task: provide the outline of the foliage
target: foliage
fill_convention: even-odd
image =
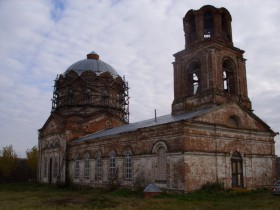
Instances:
[[[16,168],[17,162],[17,156],[15,150],[14,150],[12,145],[8,145],[10,146],[4,146],[0,152],[0,170],[3,177],[6,178],[10,176]]]
[[[280,203],[279,196],[273,196],[271,192],[266,190],[245,191],[231,190],[215,192],[209,192],[202,190],[190,193],[164,193],[160,196],[154,198],[144,199],[143,192],[135,192],[134,190],[119,188],[114,191],[110,192],[104,189],[97,188],[69,187],[59,188],[54,186],[32,183],[23,183],[19,184],[0,184],[0,197],[1,209],[27,209],[31,210],[38,209],[89,209],[134,210],[152,209],[155,210],[171,210],[206,209],[210,210],[229,209],[245,209],[249,210],[266,209],[280,209]]]
[[[38,149],[36,145],[34,146],[30,149],[29,149],[26,151],[27,163],[30,170],[30,178],[35,180],[36,178],[38,163]]]
[[[202,185],[201,190],[203,191],[212,192],[216,192],[223,191],[224,189],[224,183],[220,182],[206,182],[206,183]]]

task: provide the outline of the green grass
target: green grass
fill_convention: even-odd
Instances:
[[[205,190],[186,194],[170,194],[164,193],[153,198],[145,199],[140,189],[135,191],[124,189],[118,189],[112,190],[88,188],[66,187],[60,187],[36,184],[0,184],[0,210],[12,210],[25,209],[29,210],[36,209],[92,209],[98,209],[107,210],[111,209],[118,210],[172,210],[205,209],[210,210],[215,209],[224,209],[229,210],[234,209],[276,209],[280,209],[280,196],[273,196],[270,191],[266,190],[248,191],[244,190],[218,191],[209,191]]]

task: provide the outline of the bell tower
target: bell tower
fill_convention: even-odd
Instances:
[[[179,114],[185,112],[202,109],[210,106],[222,104],[231,101],[236,101],[251,111],[251,103],[248,97],[247,89],[246,68],[246,59],[243,58],[244,51],[233,46],[231,24],[232,19],[230,13],[224,8],[216,8],[207,4],[198,10],[192,10],[188,11],[183,19],[183,23],[185,35],[185,49],[174,54],[175,60],[173,64],[174,68],[174,100],[172,106],[172,114]]]

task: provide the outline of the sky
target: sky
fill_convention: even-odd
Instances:
[[[102,60],[114,67],[120,75],[125,77],[129,84],[130,106],[130,122],[134,122],[153,118],[155,108],[158,116],[171,113],[171,106],[173,99],[173,54],[184,49],[184,34],[182,20],[188,10],[192,9],[196,10],[205,5],[209,4],[219,8],[224,7],[228,9],[232,17],[233,45],[245,51],[249,98],[251,99],[254,112],[276,132],[280,132],[280,90],[279,86],[280,72],[280,43],[279,39],[280,23],[280,0],[274,0],[168,0],[100,0],[0,0],[0,126],[0,148],[12,144],[19,157],[25,157],[25,151],[37,144],[38,135],[37,130],[41,128],[50,114],[54,80],[58,74],[62,73],[72,64],[85,58],[88,53],[94,50]],[[280,139],[278,134],[275,139],[276,154],[280,156]]]

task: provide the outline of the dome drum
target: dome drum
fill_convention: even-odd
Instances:
[[[52,112],[56,112],[65,115],[70,115],[77,112],[81,115],[86,115],[92,113],[103,111],[108,111],[125,122],[129,122],[129,113],[128,109],[129,105],[128,98],[128,84],[125,80],[125,78],[121,78],[112,67],[104,62],[101,66],[99,62],[88,63],[89,62],[82,60],[71,65],[64,74],[58,75],[55,81],[52,102]],[[98,55],[94,53],[90,53],[87,60],[91,60],[100,61]],[[82,66],[84,62],[86,65]],[[83,67],[87,65],[90,66]]]

